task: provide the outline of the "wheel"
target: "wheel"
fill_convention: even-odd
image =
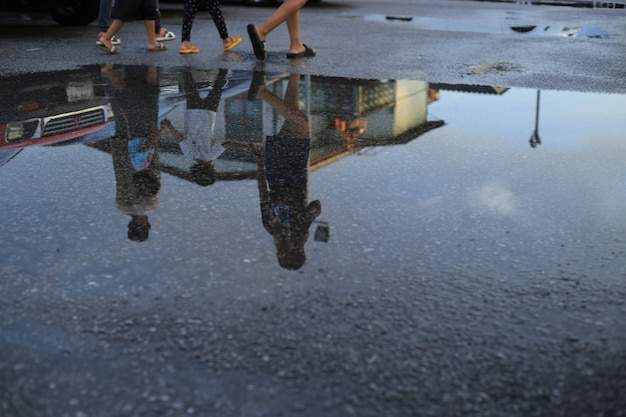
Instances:
[[[97,19],[99,14],[99,0],[73,0],[66,6],[60,7],[53,7],[50,13],[51,17],[57,22],[62,25],[71,26],[86,25]]]

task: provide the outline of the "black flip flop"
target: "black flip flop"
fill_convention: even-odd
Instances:
[[[287,53],[286,57],[289,59],[300,58],[310,57],[314,57],[316,54],[316,52],[305,44],[302,45],[305,47],[305,50],[299,53]]]
[[[247,30],[253,49],[255,55],[258,60],[264,60],[266,57],[266,53],[265,42],[261,41],[255,26],[252,24],[247,25]]]

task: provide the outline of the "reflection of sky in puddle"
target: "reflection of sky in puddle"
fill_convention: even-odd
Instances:
[[[430,84],[421,81],[361,80],[303,76],[300,102],[308,115],[312,135],[309,197],[322,201],[321,221],[330,224],[332,238],[323,244],[310,239],[307,245],[313,267],[321,261],[334,273],[362,268],[362,254],[368,253],[366,268],[379,261],[381,270],[393,256],[410,264],[416,257],[447,265],[451,262],[493,262],[494,252],[498,259],[551,256],[545,249],[563,241],[574,259],[587,235],[593,237],[595,254],[605,244],[612,244],[612,233],[622,233],[626,220],[626,197],[622,191],[626,176],[626,96],[575,92],[464,85]],[[99,266],[110,275],[135,268],[126,258],[142,249],[126,239],[127,216],[115,209],[116,187],[111,154],[80,143],[64,146],[31,146],[0,167],[0,187],[7,199],[0,231],[7,239],[0,243],[8,268],[25,268],[31,253],[43,252],[63,258],[58,270],[80,258],[83,271]],[[254,160],[233,158],[215,165],[226,170],[238,164],[249,176],[219,178],[211,187],[200,187],[183,174],[189,163],[166,172],[165,163],[183,158],[175,142],[160,142],[163,171],[159,205],[151,213],[149,268],[170,270],[166,253],[176,246],[179,260],[192,259],[192,264],[176,266],[192,276],[202,274],[208,268],[245,283],[247,276],[270,276],[276,265],[273,244],[261,221]],[[247,101],[250,72],[233,73],[219,107],[215,133],[236,139],[242,127],[276,128],[281,122],[267,105]],[[176,89],[178,73],[170,70],[161,80],[159,111],[179,124],[185,101]],[[349,123],[359,121],[353,143],[337,129],[337,120]],[[44,258],[37,258],[33,268],[53,274],[59,271]],[[282,97],[286,81],[278,75],[267,88]],[[528,142],[536,127],[542,142],[533,149]],[[76,94],[76,87],[57,90],[64,94]],[[18,254],[14,246],[18,235],[22,242]],[[211,81],[212,72],[206,71],[201,79]]]
[[[626,96],[618,95],[580,93],[575,92],[541,91],[539,98],[539,117],[538,126],[543,148],[597,148],[599,144],[614,140],[623,140],[626,129]],[[535,128],[536,117],[537,91],[525,89],[510,89],[504,95],[487,97],[475,94],[447,91],[441,92],[441,99],[429,106],[429,113],[444,120],[449,128],[462,127],[466,129],[474,127],[480,130],[480,134],[491,137],[495,140],[517,143],[521,146],[527,146],[527,141]]]

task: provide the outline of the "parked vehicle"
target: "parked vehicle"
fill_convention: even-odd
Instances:
[[[57,22],[62,25],[72,26],[89,24],[98,18],[99,6],[99,0],[0,0],[0,11],[35,13],[47,13]],[[225,0],[224,3],[237,3],[245,5],[267,6],[279,3],[282,0]],[[160,3],[183,3],[185,0],[167,0]],[[321,0],[309,0],[312,2]]]
[[[56,72],[52,76],[48,73],[40,73],[2,78],[0,85],[0,100],[3,104],[0,108],[0,162],[13,152],[29,147],[42,145],[57,146],[78,142],[90,142],[104,139],[114,134],[114,115],[107,95],[101,81],[99,67],[93,69]]]
[[[97,19],[99,11],[99,0],[0,0],[0,11],[23,12],[44,12],[49,14],[54,20],[63,25],[85,25],[90,23]]]

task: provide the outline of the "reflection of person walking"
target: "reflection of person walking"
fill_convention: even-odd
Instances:
[[[127,21],[136,20],[144,20],[148,39],[147,51],[163,51],[167,50],[167,46],[157,40],[156,29],[156,20],[159,19],[158,0],[117,0],[113,5],[111,15],[114,19],[108,30],[103,35],[99,37],[98,44],[99,48],[109,53],[114,54],[119,52],[116,46],[112,43],[112,39]]]
[[[158,130],[158,71],[156,67],[126,66],[121,72],[117,71],[109,64],[101,68],[107,82],[105,88],[112,88],[111,104],[116,118],[115,129],[115,136],[111,138],[111,151],[116,184],[116,205],[119,210],[131,217],[128,227],[128,239],[139,242],[147,240],[151,226],[147,213],[157,208],[159,202],[160,186],[159,154],[156,140],[160,134]],[[140,98],[142,105],[137,105]]]
[[[249,94],[249,99],[259,99],[267,103],[285,119],[278,134],[267,137],[263,156],[256,154],[258,166],[257,172],[261,211],[264,227],[273,236],[278,262],[285,269],[296,270],[304,265],[306,258],[304,246],[309,236],[309,229],[314,220],[321,214],[322,207],[319,199],[308,203],[308,171],[310,147],[310,131],[307,117],[298,107],[300,74],[290,74],[285,92],[284,99],[278,97],[254,79]]]
[[[224,69],[220,69],[210,92],[204,99],[201,98],[190,70],[185,70],[183,82],[186,95],[186,108],[184,116],[185,123],[184,134],[175,129],[168,119],[164,119],[161,123],[162,128],[167,129],[171,132],[178,143],[184,155],[195,162],[190,169],[193,181],[202,186],[212,185],[215,181],[215,169],[214,162],[225,150],[220,141],[214,137],[213,132],[217,115],[216,114],[228,71]]]
[[[262,24],[258,26],[251,24],[247,25],[247,29],[256,58],[263,61],[266,57],[266,38],[274,29],[284,22],[286,22],[290,40],[290,46],[286,57],[290,59],[296,58],[313,57],[316,53],[315,49],[310,48],[302,42],[300,31],[300,10],[307,2],[307,0],[285,0],[277,10]]]
[[[181,54],[198,53],[202,50],[191,43],[191,30],[199,5],[199,0],[185,0],[184,9],[182,29],[182,43],[179,51]],[[241,37],[230,37],[227,30],[226,24],[221,11],[219,0],[208,0],[208,10],[222,40],[224,52],[232,49],[240,43],[242,39]]]

